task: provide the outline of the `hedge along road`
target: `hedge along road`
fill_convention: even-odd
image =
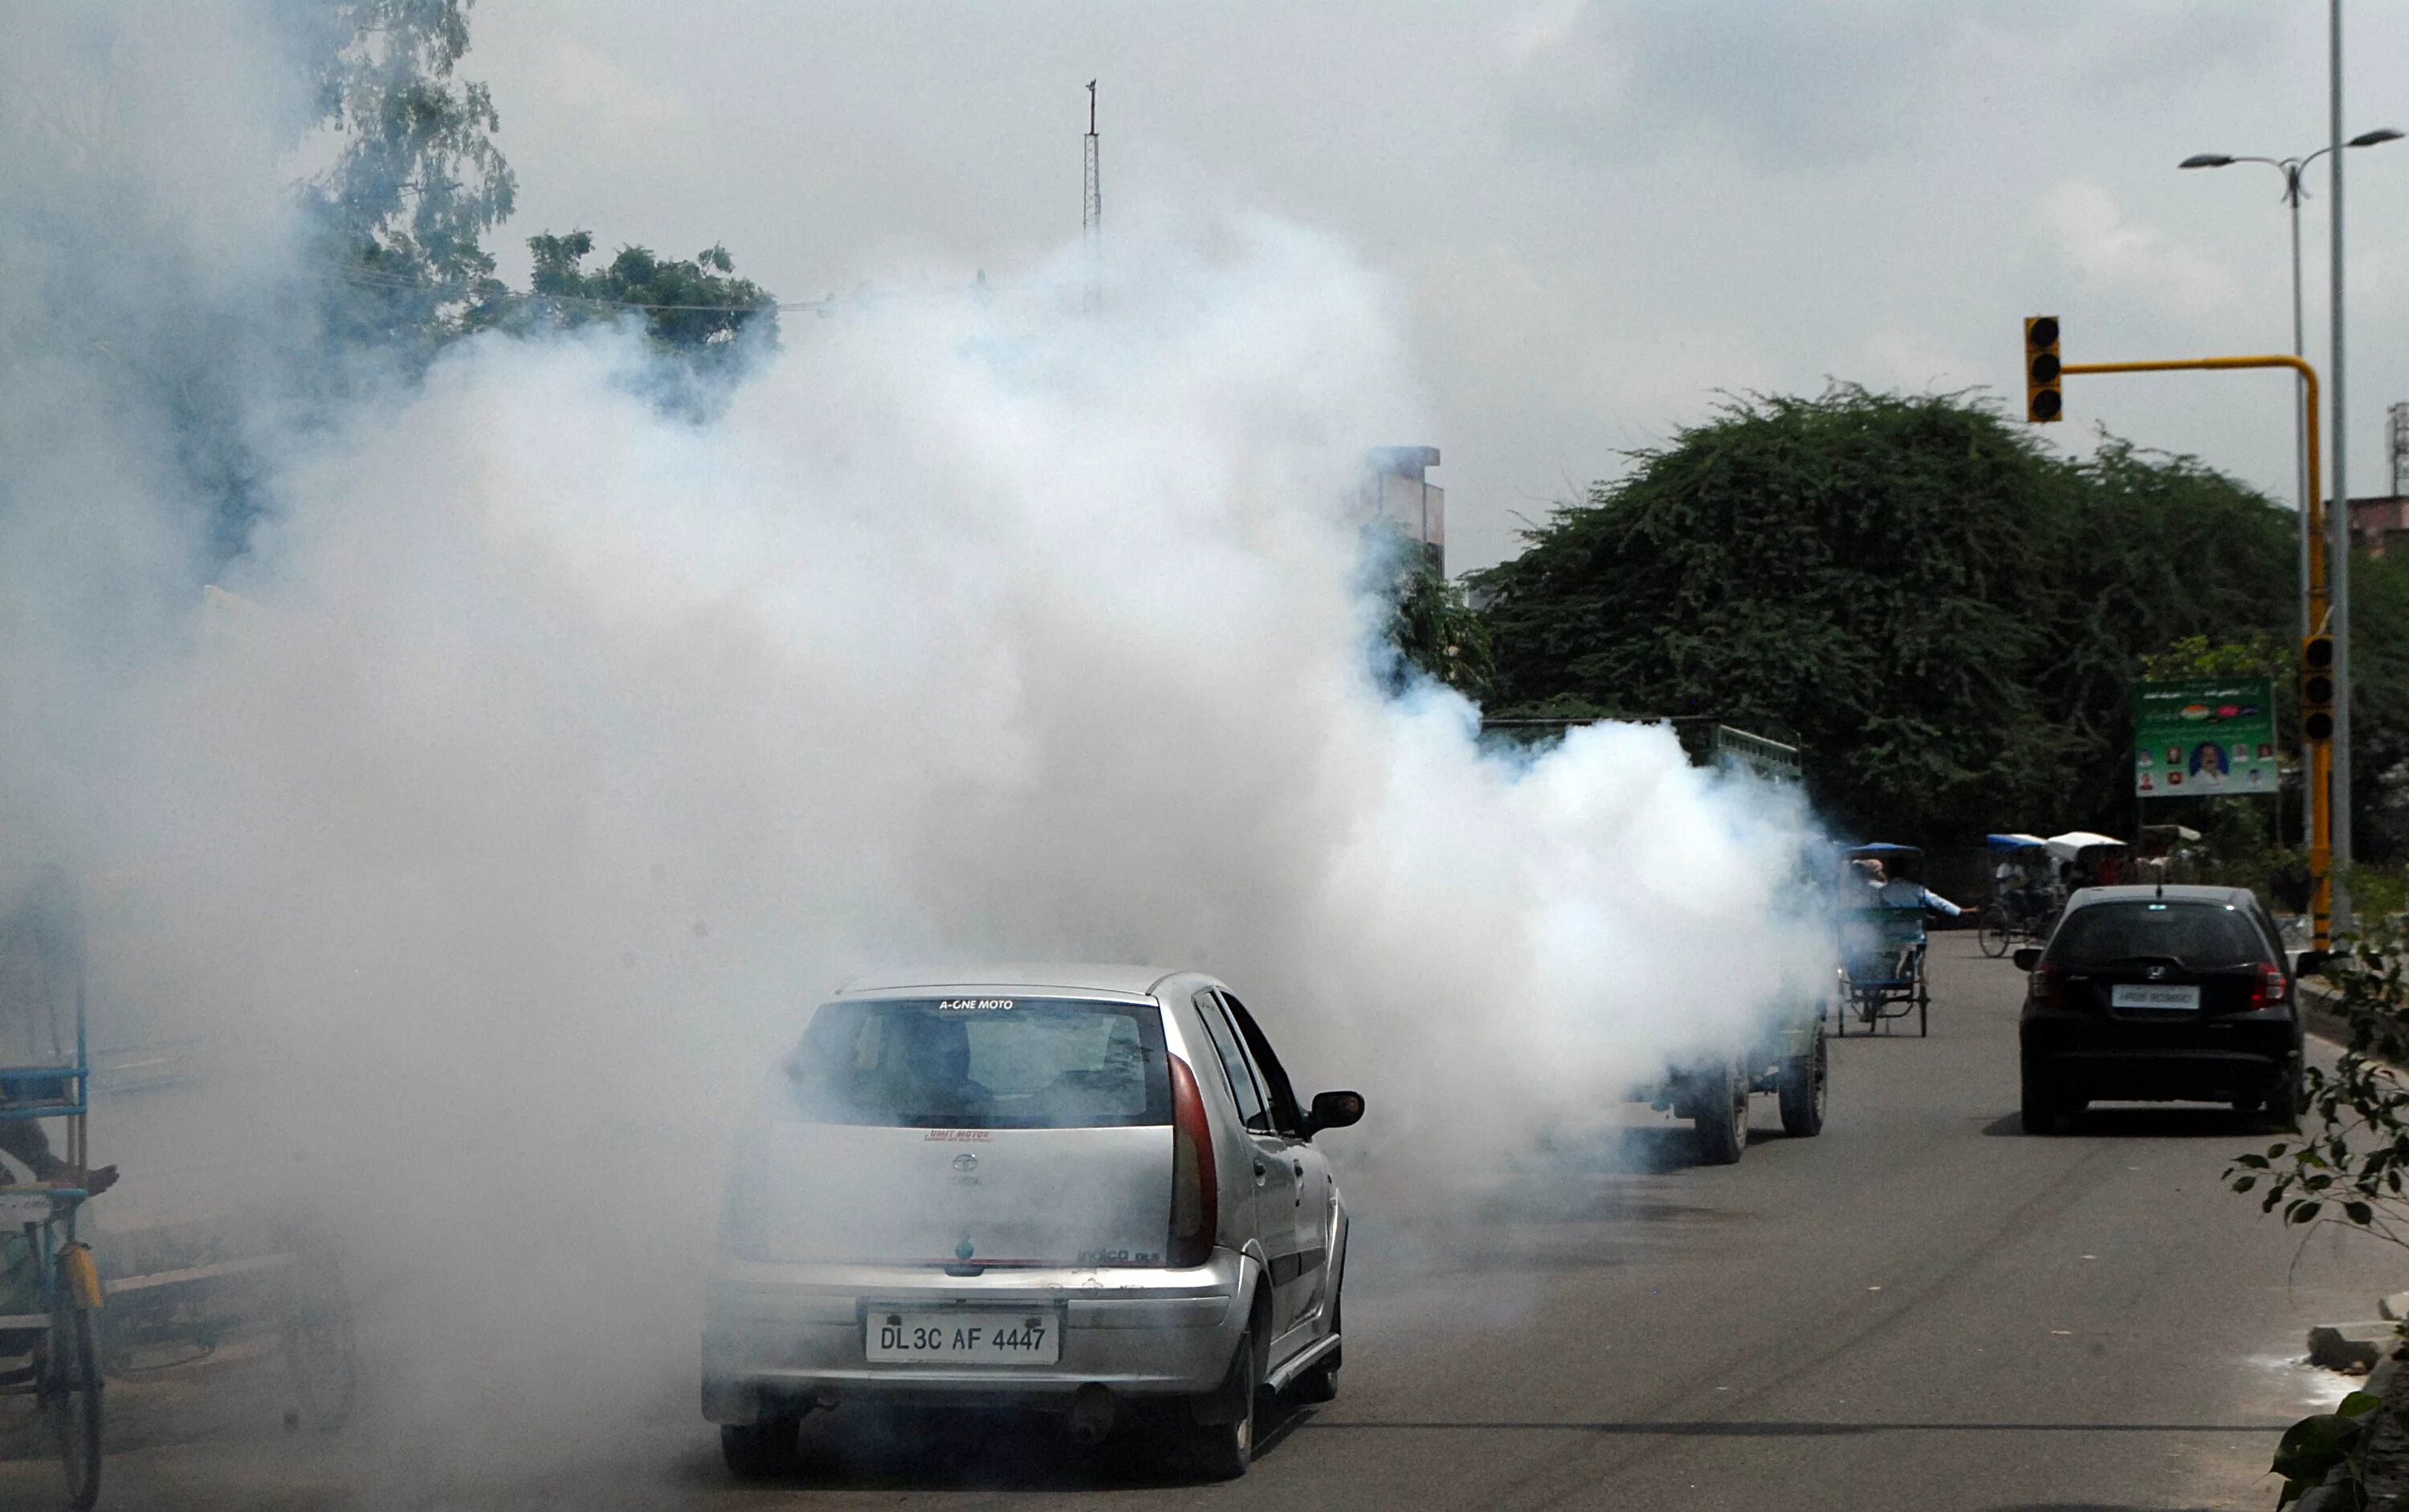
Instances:
[[[1086,1456],[1012,1421],[873,1419],[850,1407],[806,1425],[816,1465],[791,1484],[741,1489],[727,1480],[685,1377],[662,1379],[655,1408],[601,1425],[582,1445],[464,1463],[381,1430],[370,1395],[354,1427],[329,1440],[276,1429],[272,1361],[118,1390],[108,1501],[145,1508],[415,1505],[641,1508],[731,1505],[1441,1507],[2126,1508],[2272,1507],[2265,1465],[2283,1423],[2330,1402],[2347,1383],[2294,1365],[2310,1324],[2363,1318],[2402,1275],[2381,1246],[2332,1231],[2302,1246],[2217,1180],[2227,1157],[2265,1139],[2259,1126],[2211,1108],[2095,1110],[2066,1138],[2032,1139],[2017,1131],[2014,1022],[2024,976],[1960,933],[1935,937],[1933,1035],[1835,1041],[1832,1118],[1821,1138],[1788,1140],[1762,1098],[1752,1148],[1738,1167],[1687,1167],[1678,1131],[1641,1108],[1623,1110],[1623,1128],[1565,1137],[1450,1217],[1403,1209],[1385,1179],[1355,1181],[1348,1360],[1339,1400],[1273,1425],[1252,1475],[1224,1487],[1170,1484],[1116,1458]],[[58,1494],[46,1446],[13,1411],[1,1420],[0,1505],[40,1507]]]

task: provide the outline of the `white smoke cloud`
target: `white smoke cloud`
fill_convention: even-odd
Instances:
[[[1366,444],[1421,435],[1394,293],[1327,238],[1261,216],[1162,214],[1118,242],[1106,314],[1079,317],[1070,258],[1001,299],[905,298],[789,329],[786,351],[708,425],[666,417],[646,398],[649,354],[634,331],[465,344],[416,385],[367,395],[326,427],[267,452],[277,511],[221,579],[229,591],[128,671],[14,646],[6,671],[53,754],[108,727],[110,759],[17,768],[6,807],[95,878],[110,1032],[204,1036],[212,1068],[172,1134],[176,1145],[267,1167],[295,1150],[351,1247],[397,1443],[515,1445],[534,1429],[597,1433],[595,1401],[689,1372],[721,1158],[747,1095],[819,997],[853,972],[916,958],[1130,958],[1213,969],[1249,999],[1305,1090],[1357,1086],[1373,1110],[1347,1145],[1465,1176],[1688,1053],[1740,1032],[1774,996],[1829,969],[1794,874],[1810,828],[1793,805],[1693,768],[1663,730],[1594,727],[1535,757],[1484,750],[1472,708],[1437,688],[1390,698],[1372,671],[1378,623],[1351,489]],[[37,515],[69,550],[138,560],[146,583],[192,552],[175,489],[118,476],[106,537],[58,512]],[[7,454],[16,526],[37,517],[26,479],[78,453],[156,456],[164,443],[88,400],[49,442]]]

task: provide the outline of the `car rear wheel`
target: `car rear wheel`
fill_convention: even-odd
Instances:
[[[1196,1475],[1207,1480],[1227,1481],[1244,1476],[1250,1463],[1261,1408],[1262,1364],[1256,1329],[1252,1324],[1239,1341],[1222,1386],[1197,1404],[1204,1415],[1230,1419],[1213,1422],[1192,1421],[1186,1425],[1182,1456]]]
[[[729,1472],[741,1480],[762,1480],[790,1475],[801,1465],[800,1418],[782,1416],[754,1424],[722,1426],[721,1433],[722,1456]]]
[[[2071,1100],[2044,1078],[2028,1070],[2023,1075],[2021,1093],[2021,1120],[2027,1134],[2048,1136],[2062,1133],[2082,1104]]]
[[[1699,1163],[1717,1165],[1737,1163],[1744,1154],[1747,1138],[1746,1085],[1727,1063],[1695,1073],[1692,1085],[1694,1141]]]
[[[2301,1069],[2294,1065],[2265,1102],[2266,1117],[2280,1130],[2298,1132],[2306,1111],[2306,1095]]]

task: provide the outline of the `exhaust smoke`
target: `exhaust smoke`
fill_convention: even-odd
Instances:
[[[1126,959],[1204,967],[1236,985],[1278,1043],[1303,1093],[1359,1087],[1372,1110],[1339,1158],[1475,1187],[1507,1156],[1828,976],[1828,934],[1795,880],[1813,827],[1793,799],[1691,767],[1666,730],[1597,726],[1536,755],[1484,746],[1474,708],[1442,688],[1383,692],[1355,481],[1367,441],[1426,432],[1395,295],[1330,238],[1257,214],[1139,207],[1120,235],[1104,316],[1083,318],[1073,249],[996,298],[902,297],[790,329],[786,349],[706,424],[663,412],[636,332],[462,341],[418,381],[349,379],[342,399],[308,403],[224,355],[279,339],[297,241],[269,210],[238,255],[212,209],[165,189],[167,144],[211,124],[166,108],[125,139],[26,167],[37,123],[14,121],[1,226],[37,191],[54,212],[9,237],[0,435],[0,870],[64,860],[94,892],[96,1038],[199,1045],[176,1093],[95,1112],[95,1150],[128,1166],[124,1211],[232,1187],[307,1196],[346,1242],[371,1366],[368,1444],[464,1468],[609,1437],[615,1414],[690,1414],[700,1288],[734,1125],[821,995],[854,972],[913,958]],[[127,348],[207,373],[243,417],[263,512],[243,553],[215,568],[180,416],[123,367]],[[207,246],[166,283],[85,254],[115,236],[155,260]],[[239,37],[195,50],[246,61]]]

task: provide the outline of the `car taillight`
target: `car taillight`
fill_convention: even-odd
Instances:
[[[2035,998],[2049,1007],[2061,1009],[2067,1006],[2063,969],[2055,964],[2045,961],[2039,964],[2032,974],[2032,993]]]
[[[1177,1056],[1169,1057],[1171,1080],[1174,1171],[1166,1263],[1175,1267],[1198,1266],[1210,1257],[1218,1229],[1218,1186],[1212,1137],[1200,1090],[1190,1068]]]
[[[2282,972],[2272,964],[2262,962],[2259,966],[2257,979],[2250,997],[2250,1009],[2258,1010],[2280,1005],[2286,1000],[2287,984]]]

